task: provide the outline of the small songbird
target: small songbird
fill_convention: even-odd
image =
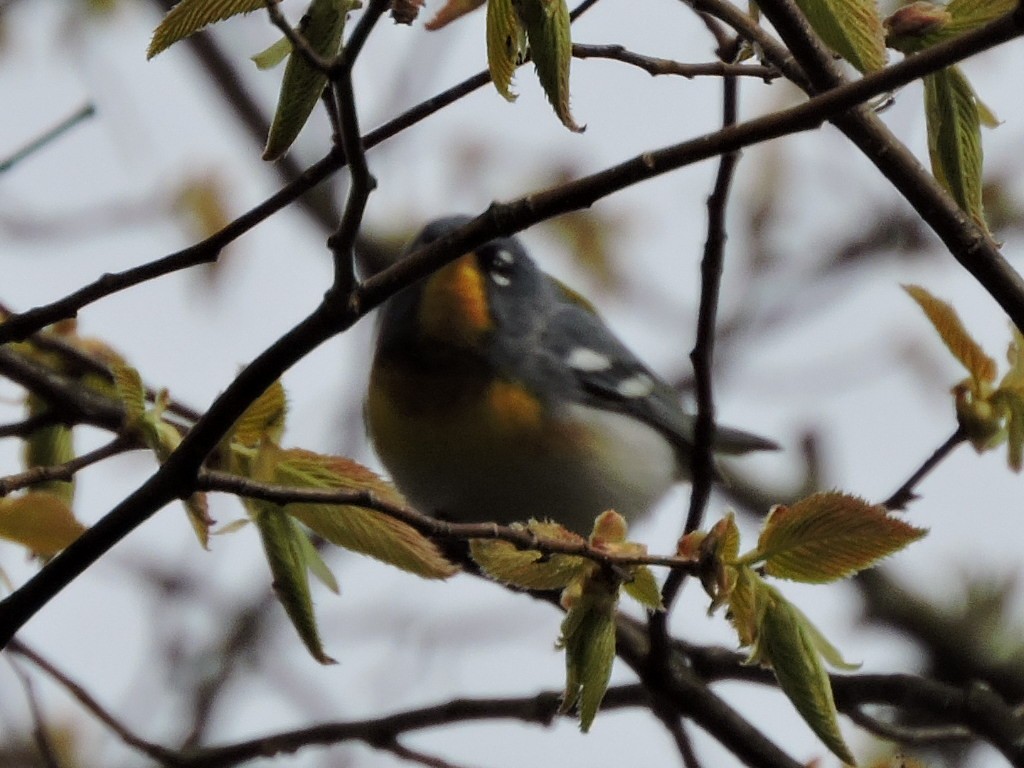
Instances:
[[[533,518],[554,520],[580,533],[588,533],[597,514],[612,508],[630,520],[648,511],[674,483],[688,479],[695,417],[682,411],[676,392],[638,359],[608,328],[587,300],[538,268],[517,238],[494,239],[390,298],[382,310],[366,408],[369,432],[380,457],[399,489],[421,511],[453,521],[509,523]],[[713,444],[715,453],[731,454],[778,448],[773,442],[742,431],[718,427]],[[468,217],[450,217],[430,223],[406,249],[410,253],[470,221]]]

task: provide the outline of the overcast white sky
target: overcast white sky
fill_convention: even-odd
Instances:
[[[887,496],[954,428],[946,390],[961,376],[898,283],[916,282],[953,301],[979,339],[1000,361],[1010,332],[998,308],[949,256],[899,263],[891,259],[817,290],[807,289],[806,272],[831,239],[868,227],[877,203],[897,200],[884,181],[831,127],[745,153],[735,187],[736,223],[766,182],[776,187],[786,226],[775,243],[785,260],[750,294],[737,267],[725,275],[724,310],[742,299],[766,308],[805,302],[815,309],[801,325],[731,349],[716,390],[721,420],[777,438],[787,450],[748,465],[775,483],[798,476],[798,438],[806,427],[820,429],[827,484],[876,500]],[[91,100],[99,115],[0,179],[0,300],[19,310],[54,299],[103,273],[146,262],[192,243],[193,235],[167,212],[167,189],[204,173],[219,177],[234,216],[265,198],[278,184],[183,45],[147,63],[144,51],[159,16],[145,3],[123,3],[109,19],[87,19],[76,2],[13,2],[4,14],[0,47],[0,157]],[[552,650],[560,617],[549,608],[468,578],[430,585],[340,552],[331,554],[344,594],[316,593],[325,646],[342,663],[323,669],[311,660],[287,626],[277,629],[272,658],[263,660],[217,716],[216,740],[254,736],[319,720],[372,716],[459,695],[528,694],[562,685],[562,658]],[[586,172],[717,127],[719,90],[714,80],[655,79],[619,64],[588,59],[573,68],[573,110],[588,132],[572,136],[552,116],[530,73],[521,70],[515,106],[485,88],[369,156],[381,185],[371,200],[367,222],[376,227],[413,228],[439,214],[480,211],[492,200],[522,195],[556,161]],[[64,668],[143,736],[173,743],[183,717],[167,694],[189,670],[153,671],[152,648],[171,643],[199,646],[228,606],[270,589],[255,530],[216,539],[210,554],[199,550],[180,510],[168,507],[45,608],[19,636]],[[275,216],[235,243],[215,292],[196,274],[175,275],[92,305],[80,315],[81,332],[103,338],[173,396],[202,409],[242,366],[311,308],[328,285],[329,265],[322,238],[296,209]],[[666,375],[685,369],[691,344],[704,207],[714,168],[710,162],[631,189],[598,205],[622,223],[621,268],[643,275],[632,290],[603,302],[597,285],[542,231],[525,236],[542,265],[592,292],[620,334]],[[933,532],[891,566],[927,595],[956,595],[967,573],[1014,573],[1023,533],[1020,478],[1007,472],[1003,456],[960,449],[923,487],[909,519]],[[600,716],[588,737],[566,722],[549,731],[500,723],[426,734],[409,742],[466,764],[513,768],[533,764],[603,765],[632,764],[641,748],[649,765],[674,765],[671,741],[652,717],[636,712]],[[483,67],[483,15],[478,14],[438,33],[381,23],[355,72],[365,130]],[[292,401],[287,442],[326,452],[360,442],[339,432],[344,403],[362,399],[371,327],[367,321],[298,365],[284,380]],[[712,60],[710,39],[690,12],[669,1],[603,0],[575,29],[577,42],[619,43],[643,53],[694,62]],[[1020,155],[1024,113],[1011,72],[1023,71],[1024,47],[1017,43],[967,66],[977,89],[1006,124],[985,134],[989,169],[1017,176],[1011,189],[1024,200]],[[853,629],[855,606],[843,586],[803,589],[784,588],[866,672],[903,669],[912,661],[898,639]],[[82,475],[76,508],[91,524],[152,470],[150,459],[131,455]],[[91,764],[134,766],[141,761],[54,688],[40,684],[47,713],[80,733]],[[801,761],[824,753],[779,695],[725,688]],[[203,587],[203,599],[155,609],[154,594],[133,576],[137,565],[182,570]],[[705,618],[706,600],[692,587],[677,611],[675,629],[689,639],[732,642],[721,618]],[[225,24],[222,39],[240,62],[278,37],[260,14]],[[918,153],[925,146],[919,89],[907,88],[884,117]],[[679,529],[685,489],[635,531],[656,552],[670,551]],[[387,756],[349,747],[279,758],[281,766],[395,763]],[[0,665],[0,729],[25,724],[25,702],[8,667]],[[743,114],[749,117],[795,98],[791,88],[744,82]],[[17,585],[34,571],[18,548],[0,543],[0,565]],[[251,68],[250,85],[271,108],[280,74]],[[326,144],[323,124],[310,127],[295,151],[308,163]],[[488,165],[475,183],[461,183],[451,166],[475,156]],[[0,385],[2,421],[14,419],[16,388]],[[744,232],[736,226],[729,242],[730,263],[743,264]],[[0,444],[0,472],[16,471],[16,446]],[[222,523],[242,515],[240,506],[220,500],[214,514]],[[851,726],[847,731],[859,755],[868,742]],[[1004,247],[1016,263],[1021,241],[1015,236]],[[82,433],[80,446],[94,445],[98,436]],[[110,224],[110,211],[124,212],[124,222]]]

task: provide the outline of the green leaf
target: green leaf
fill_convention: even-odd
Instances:
[[[585,129],[575,123],[569,107],[569,84],[572,55],[572,47],[569,10],[565,0],[517,0],[514,5],[526,34],[539,80],[556,114],[564,126],[574,132],[581,132]]]
[[[937,298],[925,289],[916,285],[904,284],[903,288],[920,306],[953,356],[965,367],[977,385],[994,381],[997,373],[997,364],[969,334],[954,308],[948,303]]]
[[[84,532],[85,527],[75,519],[67,503],[59,495],[45,491],[32,490],[20,496],[0,498],[0,537],[24,546],[39,556],[50,557],[62,550]]]
[[[338,546],[373,557],[425,578],[447,578],[458,569],[446,559],[432,541],[407,524],[375,510],[355,505],[303,504],[287,504],[285,510],[319,535]],[[299,449],[281,449],[266,444],[261,451],[263,458],[272,468],[272,474],[267,479],[283,485],[308,488],[341,489],[370,492],[382,500],[397,506],[404,505],[404,500],[396,490],[368,469],[344,457],[326,456]]]
[[[510,89],[514,73],[525,50],[525,31],[521,24],[512,0],[490,0],[487,4],[486,33],[488,66],[493,84],[500,94],[508,101],[514,101],[518,96]]]
[[[1014,472],[1020,472],[1024,463],[1024,390],[1018,389],[1001,388],[993,394],[992,401],[993,405],[1006,415],[1006,435],[1008,446],[1008,465]]]
[[[34,430],[24,439],[24,464],[26,468],[61,465],[73,459],[75,455],[73,432],[72,428],[61,424],[49,424]],[[54,494],[70,507],[74,499],[74,481],[47,480],[33,485],[33,490],[41,492],[45,491]],[[29,415],[37,415],[45,412],[49,408],[42,400],[30,394],[27,399]]]
[[[125,409],[127,422],[132,423],[141,419],[145,411],[145,389],[139,373],[136,369],[126,364],[120,363],[111,367],[116,394]]]
[[[930,160],[934,177],[952,196],[957,203],[983,229],[988,232],[983,209],[983,186],[982,182],[983,156],[980,131],[981,116],[974,92],[959,67],[951,66],[924,77],[926,120]]]
[[[250,58],[259,70],[268,70],[274,68],[283,62],[292,51],[292,45],[290,40],[286,37],[282,37],[276,42],[272,44],[262,51],[251,56]]]
[[[580,575],[581,569],[586,567],[589,561],[580,557],[556,554],[548,556],[537,550],[520,550],[510,542],[494,540],[475,539],[470,542],[470,554],[487,575],[499,582],[530,590],[549,590],[562,589]]]
[[[292,51],[285,70],[277,108],[270,129],[263,159],[269,161],[278,159],[288,150],[309,118],[327,83],[327,74],[314,66],[300,51]],[[311,49],[323,58],[332,58],[338,54],[347,15],[358,4],[358,0],[312,0],[309,10],[300,22],[298,33],[306,39]]]
[[[209,514],[208,500],[206,494],[199,492],[191,495],[183,501],[189,522],[203,549],[209,550],[209,542],[210,530],[215,522]]]
[[[870,504],[856,497],[836,492],[817,493],[790,506],[777,505],[771,512],[763,527],[756,550],[742,559],[748,563],[764,561],[764,572],[769,575],[809,583],[824,583],[847,577],[874,564],[925,535],[926,531],[912,526],[890,515],[884,507]]]
[[[767,586],[753,570],[745,565],[734,569],[735,577],[732,587],[728,592],[727,599],[729,607],[728,618],[736,631],[741,646],[747,647],[753,645],[757,638],[759,626],[762,618]]]
[[[562,707],[563,711],[570,711],[574,706],[578,709],[581,730],[587,732],[593,722],[609,683],[615,652],[615,628],[614,619],[618,591],[599,578],[590,578],[583,586],[582,593],[569,609],[562,623],[561,636],[557,645],[566,651],[566,686]]]
[[[807,619],[779,593],[766,585],[767,594],[752,660],[772,668],[782,690],[815,733],[835,755],[848,764],[854,764],[855,760],[844,740],[838,725],[838,716],[829,679],[818,652],[815,636],[821,634],[810,628]]]
[[[319,552],[307,536],[303,535],[296,538],[303,552],[302,556],[309,572],[313,575],[326,587],[335,594],[340,594],[340,587],[336,578],[321,556]]]
[[[278,380],[265,390],[246,410],[229,431],[226,440],[245,446],[255,446],[266,441],[279,442],[284,432],[287,409],[287,399],[282,383]]]
[[[796,0],[809,22],[825,43],[862,73],[867,73],[881,69],[886,64],[885,35],[875,0]]]
[[[172,45],[211,24],[237,15],[251,12],[265,7],[265,0],[182,0],[171,9],[156,29],[147,52],[147,58],[151,59]]]
[[[945,22],[928,29],[923,29],[914,40],[908,40],[905,46],[898,48],[908,53],[919,51],[936,44],[953,38],[991,22],[1013,11],[1017,4],[1015,0],[953,0],[944,6],[939,6],[948,18]]]
[[[306,535],[292,518],[274,504],[250,499],[246,504],[259,531],[274,580],[273,584],[275,592],[303,642],[313,657],[322,664],[331,664],[336,662],[323,649],[314,613],[307,574],[308,566],[307,554],[310,547],[308,540],[303,544]]]
[[[653,573],[650,568],[642,565],[631,569],[633,578],[623,584],[623,589],[627,594],[646,608],[652,611],[664,610],[661,598],[661,592]]]

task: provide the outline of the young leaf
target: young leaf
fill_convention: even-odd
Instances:
[[[279,442],[284,432],[287,409],[287,399],[282,383],[278,380],[265,390],[246,410],[230,430],[226,439],[244,446],[254,446],[266,441]]]
[[[488,66],[493,84],[500,94],[508,101],[513,101],[518,97],[511,89],[511,84],[515,70],[525,49],[525,32],[513,4],[514,0],[489,0],[487,5],[486,34]]]
[[[842,493],[829,492],[815,494],[788,507],[780,505],[773,509],[763,527],[756,550],[743,558],[747,563],[764,561],[764,572],[772,576],[810,583],[823,583],[847,577],[874,564],[925,535],[926,531],[912,526],[890,515],[885,508]]]
[[[995,361],[985,353],[964,327],[954,308],[949,304],[933,296],[925,289],[916,285],[906,284],[902,287],[921,307],[949,350],[966,369],[977,384],[995,381],[997,367]]]
[[[815,733],[835,755],[848,764],[854,764],[855,760],[844,740],[838,726],[838,716],[829,680],[816,647],[815,637],[806,618],[776,591],[766,585],[767,595],[752,660],[771,667],[783,691]]]
[[[763,580],[750,568],[745,565],[734,569],[734,578],[732,588],[727,595],[729,609],[727,617],[737,633],[740,645],[746,647],[752,646],[756,641],[759,626],[761,622],[767,587]],[[714,603],[709,610],[709,614],[717,607]]]
[[[470,542],[470,553],[476,563],[492,578],[500,582],[531,590],[548,590],[563,589],[579,575],[589,562],[584,558],[558,554],[547,556],[537,550],[520,550],[510,542],[495,540],[475,539]]]
[[[447,578],[458,569],[445,559],[434,543],[407,524],[375,510],[353,505],[289,504],[284,509],[319,535],[336,545],[371,556],[426,578]],[[265,459],[272,467],[271,481],[285,485],[310,488],[339,489],[371,492],[384,501],[396,505],[404,505],[404,500],[394,488],[369,470],[346,458],[321,455],[300,449],[284,450],[266,444],[262,450]]]
[[[906,53],[915,52],[960,35],[966,32],[984,25],[1014,10],[1017,0],[952,0],[947,5],[939,6],[948,18],[944,23],[922,30],[915,39],[898,48]]]
[[[275,504],[254,500],[247,500],[246,504],[259,531],[274,580],[273,585],[278,598],[310,653],[321,664],[331,664],[336,662],[325,653],[316,623],[308,581],[308,541],[302,542],[306,535],[291,517]]]
[[[266,70],[273,69],[284,61],[292,51],[292,43],[287,37],[283,37],[262,51],[251,56],[250,58],[259,70]]]
[[[75,519],[67,503],[59,496],[50,492],[33,490],[19,496],[0,499],[0,537],[24,546],[37,555],[44,557],[53,556],[66,547],[84,531],[85,527]]]
[[[61,465],[75,458],[73,428],[61,424],[49,424],[34,430],[25,438],[23,456],[25,467],[30,469],[36,467]],[[47,480],[33,485],[33,490],[51,493],[57,496],[69,507],[74,503],[74,481],[54,480]],[[50,407],[34,395],[30,394],[26,399],[30,416],[39,415]]]
[[[571,39],[569,11],[566,0],[516,0],[514,6],[525,29],[533,61],[541,84],[556,114],[564,126],[574,132],[581,132],[585,129],[575,123],[569,107],[569,85],[572,43]]]
[[[340,587],[335,576],[325,562],[316,548],[306,535],[295,537],[302,551],[302,557],[309,572],[313,575],[326,587],[335,594],[340,594]]]
[[[609,683],[615,652],[615,629],[614,618],[618,589],[596,577],[586,580],[582,586],[582,592],[569,610],[564,620],[558,645],[566,651],[566,685],[562,707],[564,712],[576,706],[579,713],[581,731],[588,731],[599,708]]]
[[[806,16],[811,25],[825,43],[862,73],[867,73],[881,69],[886,64],[885,33],[875,0],[797,0],[797,4]]]
[[[480,7],[487,0],[448,0],[445,5],[440,8],[432,19],[425,24],[425,28],[432,31],[443,27],[455,20]]]
[[[188,519],[203,549],[209,550],[209,543],[210,529],[216,523],[210,515],[207,497],[205,493],[199,492],[191,495],[183,501]]]
[[[235,15],[247,13],[263,8],[266,0],[182,0],[171,9],[156,29],[147,52],[147,59],[151,59],[175,43],[193,34],[210,24],[227,19]]]
[[[969,214],[980,227],[987,231],[984,215],[982,174],[983,156],[980,131],[981,117],[973,89],[958,66],[951,66],[924,77],[925,93],[925,108],[929,153],[933,174],[942,186],[946,188],[962,209]]]
[[[307,121],[327,83],[327,74],[314,66],[300,51],[292,51],[285,70],[277,108],[270,129],[263,159],[270,161],[280,158],[290,147]],[[298,31],[308,42],[311,49],[323,58],[333,58],[339,51],[345,22],[348,13],[358,4],[358,0],[312,0],[309,10],[300,23]]]
[[[116,394],[125,409],[127,423],[133,423],[141,420],[145,411],[145,389],[139,373],[135,368],[123,363],[118,363],[111,367]]]
[[[643,566],[637,566],[632,569],[632,580],[623,583],[623,589],[627,594],[646,608],[652,611],[664,610],[661,598],[661,592],[653,573],[650,568]]]

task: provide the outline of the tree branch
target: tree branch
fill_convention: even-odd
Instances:
[[[508,235],[548,218],[591,205],[595,200],[638,182],[728,152],[793,133],[812,129],[865,101],[974,54],[1024,34],[1024,18],[1011,14],[979,29],[929,49],[854,82],[844,84],[795,107],[657,151],[647,153],[610,169],[514,202],[491,211],[496,220],[485,227],[476,222],[443,241],[463,249],[448,255],[448,260],[499,235]],[[345,165],[344,155],[336,149],[304,172],[298,179],[206,240],[162,259],[119,273],[109,274],[58,301],[10,316],[0,327],[0,343],[22,339],[56,320],[75,316],[80,309],[96,300],[163,275],[215,260],[223,247],[308,191]],[[906,183],[926,184],[928,193],[915,192],[908,198],[944,241],[963,244],[966,257],[979,252],[977,269],[983,282],[1001,282],[996,299],[1024,327],[1024,285],[997,252],[971,238],[970,223],[909,154],[901,150],[899,161],[885,161],[906,177]],[[439,243],[368,280],[362,299],[367,311],[395,291],[446,263]],[[364,137],[364,148],[370,148],[489,82],[489,75],[483,71],[446,92],[424,102]],[[723,20],[741,25],[740,31],[758,38],[773,51],[773,63],[789,77],[801,77],[788,53],[731,5]],[[719,0],[699,0],[705,6]]]
[[[618,555],[592,546],[581,536],[577,542],[539,538],[524,528],[497,525],[493,523],[451,523],[421,513],[409,507],[388,503],[369,491],[299,488],[260,482],[221,471],[202,470],[195,490],[231,493],[240,496],[273,502],[278,504],[307,503],[361,507],[374,510],[400,521],[426,535],[447,540],[464,541],[475,539],[499,540],[508,542],[523,550],[533,550],[549,554],[561,554],[587,558],[603,566],[617,571],[620,578],[630,578],[622,570],[636,565],[659,566],[693,572],[697,565],[693,561],[676,556],[638,555]]]

